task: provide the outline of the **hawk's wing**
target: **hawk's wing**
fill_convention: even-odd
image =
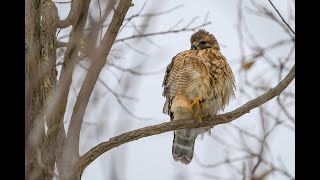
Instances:
[[[174,98],[173,90],[176,89],[176,79],[178,72],[177,66],[182,67],[183,60],[181,54],[184,52],[182,52],[173,57],[171,63],[167,66],[166,71],[164,78],[163,83],[164,90],[162,95],[167,98],[163,108],[163,113],[166,114],[170,115],[171,120],[172,120],[173,116],[172,112],[170,110],[173,98]]]
[[[173,117],[172,111],[171,113],[170,109],[172,102],[172,98],[168,96],[169,86],[169,81],[170,73],[175,61],[174,61],[176,57],[175,55],[172,59],[172,60],[168,66],[167,66],[163,82],[162,86],[164,87],[164,90],[162,95],[167,98],[166,99],[163,109],[163,113],[165,114],[169,114],[171,121]]]
[[[173,57],[171,63],[167,67],[163,83],[164,90],[162,95],[166,97],[166,101],[163,108],[163,113],[170,115],[172,120],[172,113],[170,110],[173,98],[178,94],[185,95],[187,94],[186,90],[190,84],[190,80],[196,77],[201,75],[201,71],[206,68],[199,56],[194,53],[197,51],[187,50],[180,53]]]

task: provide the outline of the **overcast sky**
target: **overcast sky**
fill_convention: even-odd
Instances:
[[[140,72],[160,72],[154,75],[142,76],[136,76],[129,73],[122,74],[120,85],[115,76],[121,75],[116,69],[105,69],[100,75],[100,79],[105,82],[117,92],[134,97],[138,100],[133,101],[124,99],[123,102],[135,115],[146,119],[136,119],[126,113],[117,102],[114,96],[106,91],[101,83],[97,83],[96,87],[85,116],[85,123],[82,129],[80,144],[81,148],[80,153],[82,154],[94,146],[112,137],[128,131],[169,121],[169,117],[161,112],[165,99],[162,95],[162,83],[165,69],[173,56],[182,51],[190,48],[189,39],[193,32],[182,32],[182,33],[154,36],[138,41],[125,42],[145,54],[138,53],[130,49],[126,52],[117,50],[126,44],[118,43],[113,46],[112,56],[119,56],[123,58],[116,63],[128,68],[141,65]],[[225,177],[232,177],[232,172],[225,168],[205,169],[200,167],[194,160],[187,166],[173,160],[171,152],[173,136],[173,132],[170,132],[137,140],[113,149],[104,154],[87,167],[82,176],[82,180],[102,180],[106,179],[127,180],[142,180],[146,179],[161,180],[166,179],[170,180],[177,179],[177,175],[184,179],[191,179],[204,180],[211,179],[203,174]],[[201,0],[197,1],[189,0],[173,0],[161,1],[149,0],[143,12],[147,13],[163,11],[182,4],[183,6],[172,12],[153,19],[147,28],[147,32],[153,32],[164,31],[171,27],[179,21],[183,20],[177,28],[185,26],[192,18],[199,16],[191,27],[204,23],[205,16],[209,11],[208,20],[212,23],[204,28],[214,35],[221,45],[221,51],[227,59],[236,77],[237,84],[239,84],[240,53],[237,29],[238,17],[237,0]],[[271,150],[274,157],[280,156],[291,174],[295,173],[294,159],[295,151],[294,132],[290,131],[285,128],[279,128],[271,137],[273,142]],[[249,16],[248,25],[261,45],[267,45],[287,36],[278,25],[264,18],[253,16]],[[224,159],[224,153],[229,150],[217,143],[206,134],[203,139],[198,138],[195,147],[195,157],[205,164],[212,164]],[[259,123],[255,121],[259,110],[254,110],[232,123],[259,135]],[[65,119],[67,127],[72,110],[81,77],[85,72],[82,68],[76,68],[76,73],[73,84],[75,89],[71,90]],[[249,100],[237,92],[237,100],[231,101],[225,112],[235,109]],[[214,127],[212,134],[218,136],[223,139],[230,136],[230,128],[226,133],[224,124]],[[274,2],[284,17],[288,17],[288,4],[286,0]],[[127,18],[139,11],[145,1],[133,1],[134,6],[128,10]],[[69,9],[67,4],[57,4],[61,20],[65,18]],[[261,72],[264,68],[263,64],[258,63],[249,75]],[[133,28],[126,28],[118,37],[132,36]],[[285,56],[288,48],[282,48],[275,52],[276,55]],[[276,175],[268,178],[281,180],[284,176]],[[266,78],[275,79],[271,73],[266,73]],[[289,87],[294,93],[294,82]],[[259,94],[248,92],[254,97]],[[239,154],[233,152],[232,156],[235,157]],[[294,113],[294,106],[289,110]],[[246,0],[244,0],[244,4],[248,4]],[[294,22],[290,23],[294,28]],[[63,30],[59,36],[63,36]],[[115,177],[109,175],[114,173]]]

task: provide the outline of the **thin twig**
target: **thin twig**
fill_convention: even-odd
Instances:
[[[200,159],[196,156],[195,155],[195,159],[201,167],[206,168],[215,168],[219,166],[223,165],[227,163],[233,163],[249,159],[255,158],[257,156],[249,154],[251,155],[247,155],[234,158],[228,159],[227,157],[225,160],[217,162],[213,164],[206,164],[202,162],[200,162]]]
[[[164,69],[162,69],[150,72],[142,72],[136,71],[131,68],[124,68],[120,66],[110,62],[107,62],[108,65],[113,67],[123,72],[127,72],[132,74],[135,75],[141,76],[152,75],[156,75],[160,73],[162,73],[166,70]]]
[[[139,38],[150,36],[152,36],[164,34],[177,33],[183,31],[195,31],[197,29],[208,25],[212,23],[210,22],[206,22],[208,23],[204,23],[198,26],[196,26],[192,28],[183,28],[174,30],[164,31],[150,33],[142,34],[133,35],[129,37],[120,38],[115,41],[116,42],[125,41],[130,39]]]
[[[286,22],[278,10],[271,1],[272,0],[268,0],[269,2],[280,17],[282,20],[290,30],[294,35],[295,33],[288,23]]]
[[[246,147],[243,147],[237,146],[233,144],[226,142],[227,141],[218,137],[220,136],[212,136],[213,139],[220,144],[225,146],[226,147],[231,150],[231,149],[234,150],[247,153],[247,152],[251,152],[251,150]]]
[[[53,1],[54,3],[61,4],[67,4],[72,2],[73,1],[65,2],[57,1]]]

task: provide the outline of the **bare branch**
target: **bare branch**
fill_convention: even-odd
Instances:
[[[228,148],[229,149],[235,150],[241,152],[252,154],[254,154],[249,148],[241,146],[237,146],[233,144],[227,142],[223,139],[222,139],[218,136],[212,136],[213,139],[220,144]]]
[[[101,9],[100,0],[98,0],[97,3],[98,3],[99,13],[99,22],[102,22],[102,13]],[[103,28],[100,29],[100,43],[102,39],[101,38],[102,38]]]
[[[127,46],[127,47],[131,49],[135,52],[142,55],[146,56],[150,56],[148,54],[136,48],[129,44],[124,41],[122,41],[123,44]]]
[[[140,17],[144,17],[157,16],[169,13],[182,7],[184,5],[182,4],[175,6],[167,10],[160,12],[153,13],[149,13],[138,15]]]
[[[256,140],[261,143],[262,143],[263,140],[258,136],[252,133],[240,128],[240,127],[237,126],[232,124],[229,124],[230,127],[232,127],[237,130],[241,133],[248,136],[249,137],[250,137]]]
[[[174,130],[190,128],[195,128],[213,126],[230,122],[236,119],[249,112],[253,109],[260,106],[276,96],[280,95],[281,92],[291,83],[295,76],[295,64],[287,75],[277,86],[270,90],[266,93],[248,102],[247,103],[231,112],[220,115],[213,117],[205,118],[201,124],[197,123],[193,120],[189,120],[173,121],[152,126],[149,126],[132,131],[123,134],[112,138],[109,141],[101,143],[94,147],[82,156],[80,157],[80,161],[78,164],[81,174],[85,168],[98,157],[102,154],[111,149],[117,147],[121,145],[141,138],[150,136]]]
[[[68,47],[68,43],[66,42],[59,42],[61,41],[57,42],[57,48],[59,48]]]
[[[272,168],[268,170],[263,173],[259,176],[255,176],[250,179],[252,180],[263,180],[275,170]]]
[[[178,26],[183,20],[184,19],[179,19],[181,20],[177,21],[176,25],[175,23],[170,29],[169,27],[169,31],[174,29],[174,28],[178,27]],[[205,20],[205,22],[206,22],[206,21]]]
[[[61,4],[67,4],[72,2],[73,1],[66,2],[54,1],[53,0],[54,3]]]
[[[184,29],[189,28],[189,27],[195,20],[199,18],[198,16],[194,17],[193,17],[189,22],[184,28]],[[204,24],[207,22],[202,23]]]
[[[295,118],[292,116],[290,114],[286,108],[283,104],[280,99],[280,97],[277,97],[277,101],[279,105],[281,108],[281,109],[284,113],[289,119],[292,123],[295,123]]]
[[[141,76],[152,75],[156,75],[160,73],[163,73],[165,69],[162,69],[150,72],[142,72],[136,71],[131,68],[124,68],[120,66],[110,62],[107,62],[108,65],[117,69],[123,72],[127,72],[132,74],[134,75]]]
[[[277,18],[276,17],[274,14],[265,7],[262,7],[258,5],[257,4],[254,0],[251,0],[251,3],[259,10],[257,11],[250,8],[246,8],[248,12],[249,12],[258,16],[264,17],[266,18],[270,18],[272,20],[276,23],[280,25],[280,27],[284,29],[294,42],[295,40],[294,34],[293,36],[292,33],[285,24],[281,23],[283,22]]]
[[[61,28],[65,28],[69,26],[74,24],[77,19],[80,18],[81,11],[82,3],[86,3],[84,1],[80,0],[72,0],[71,3],[71,9],[66,19],[58,21],[57,27]]]
[[[292,131],[296,130],[293,128],[295,127],[290,126],[292,125],[286,124],[287,121],[280,120],[279,117],[274,116],[271,112],[269,112],[265,109],[264,111],[265,115],[269,116],[270,118],[271,116],[271,120],[272,120],[279,125],[282,125],[288,129]]]
[[[149,36],[153,36],[157,35],[166,34],[177,33],[183,31],[195,31],[195,30],[208,25],[212,23],[211,22],[207,22],[205,23],[204,23],[198,26],[196,26],[192,28],[185,28],[185,27],[180,29],[165,31],[156,32],[150,33],[140,34],[129,36],[131,37],[120,38],[115,41],[116,42],[130,40],[128,39],[140,38]]]
[[[265,159],[262,159],[262,162],[265,164],[270,166],[273,170],[278,172],[282,174],[290,179],[294,180],[295,179],[293,175],[292,175],[284,169],[276,166],[271,162]]]
[[[129,17],[124,19],[124,23],[125,22],[122,26],[119,32],[120,32],[126,27],[128,23],[132,21],[133,19],[140,18],[148,18],[162,15],[168,13],[172,12],[173,11],[178,9],[184,5],[180,4],[182,5],[178,5],[174,7],[167,10],[166,10],[159,12],[151,13],[141,14],[145,6],[147,1],[143,4],[143,6],[142,7],[137,14],[135,14]],[[108,24],[104,24],[100,27],[104,27],[109,26],[109,22]],[[88,28],[86,29],[85,30],[85,31],[89,30],[92,28]]]
[[[217,162],[213,164],[205,164],[201,162],[200,161],[198,157],[196,156],[195,155],[195,159],[199,164],[199,165],[205,168],[215,168],[222,165],[229,163],[233,163],[246,160],[249,159],[255,158],[256,156],[257,155],[253,155],[249,154],[251,155],[247,155],[234,158],[231,159],[227,158],[225,160],[218,162]]]
[[[122,31],[123,28],[126,27],[127,24],[131,21],[136,18],[144,18],[142,17],[151,18],[149,17],[159,16],[164,14],[169,13],[183,6],[184,5],[178,5],[174,7],[167,10],[161,12],[151,13],[141,14],[147,2],[146,0],[142,7],[137,14],[132,15],[132,16],[124,19],[125,23],[121,29],[120,31]]]
[[[268,0],[269,2],[280,17],[282,20],[290,30],[294,35],[295,33],[288,23],[286,22],[278,10],[271,1],[272,0]]]
[[[121,25],[128,10],[132,5],[130,0],[121,0],[118,5],[116,9],[112,18],[111,23],[106,32],[97,51],[97,56],[92,60],[93,62],[90,67],[81,87],[78,97],[75,104],[73,114],[72,114],[66,141],[64,149],[64,155],[66,164],[73,166],[79,155],[79,144],[80,132],[83,121],[84,114],[87,106],[95,84],[98,78],[100,73],[106,62],[106,58],[108,55],[116,37]],[[78,174],[80,172],[74,171]]]
[[[128,100],[132,100],[137,101],[138,99],[134,97],[126,96],[128,95],[118,93],[113,90],[112,89],[112,88],[108,86],[106,82],[105,82],[100,78],[98,78],[98,82],[99,82],[109,91],[115,96],[122,98],[124,98]],[[88,71],[88,68],[83,65],[79,63],[78,65],[85,70]]]
[[[57,129],[60,129],[61,135],[57,134],[58,138],[56,144],[57,164],[57,168],[60,175],[65,171],[62,170],[66,167],[61,167],[65,164],[62,163],[62,152],[63,144],[65,143],[66,137],[63,123],[67,102],[69,92],[72,81],[73,70],[76,63],[79,58],[78,54],[80,47],[80,39],[82,36],[83,32],[82,30],[86,23],[89,6],[91,0],[85,0],[80,3],[81,6],[77,9],[81,15],[73,25],[72,32],[71,30],[68,46],[64,54],[64,59],[61,70],[59,82],[54,95],[53,100],[49,105],[48,110],[46,116],[54,119],[55,124],[57,124]]]

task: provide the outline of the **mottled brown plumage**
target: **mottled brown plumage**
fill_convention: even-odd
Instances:
[[[216,115],[218,111],[223,110],[228,103],[230,98],[234,96],[235,84],[234,76],[230,67],[225,57],[221,54],[218,42],[213,35],[204,30],[200,30],[190,37],[191,44],[191,49],[182,52],[176,55],[168,66],[166,72],[163,83],[164,90],[162,95],[166,97],[166,101],[163,108],[163,113],[170,115],[171,120],[190,119],[194,119],[200,121],[203,117]],[[195,140],[198,135],[205,132],[210,131],[210,127],[204,128],[178,130],[174,131],[174,136],[172,152],[175,160],[188,165],[192,160]]]

